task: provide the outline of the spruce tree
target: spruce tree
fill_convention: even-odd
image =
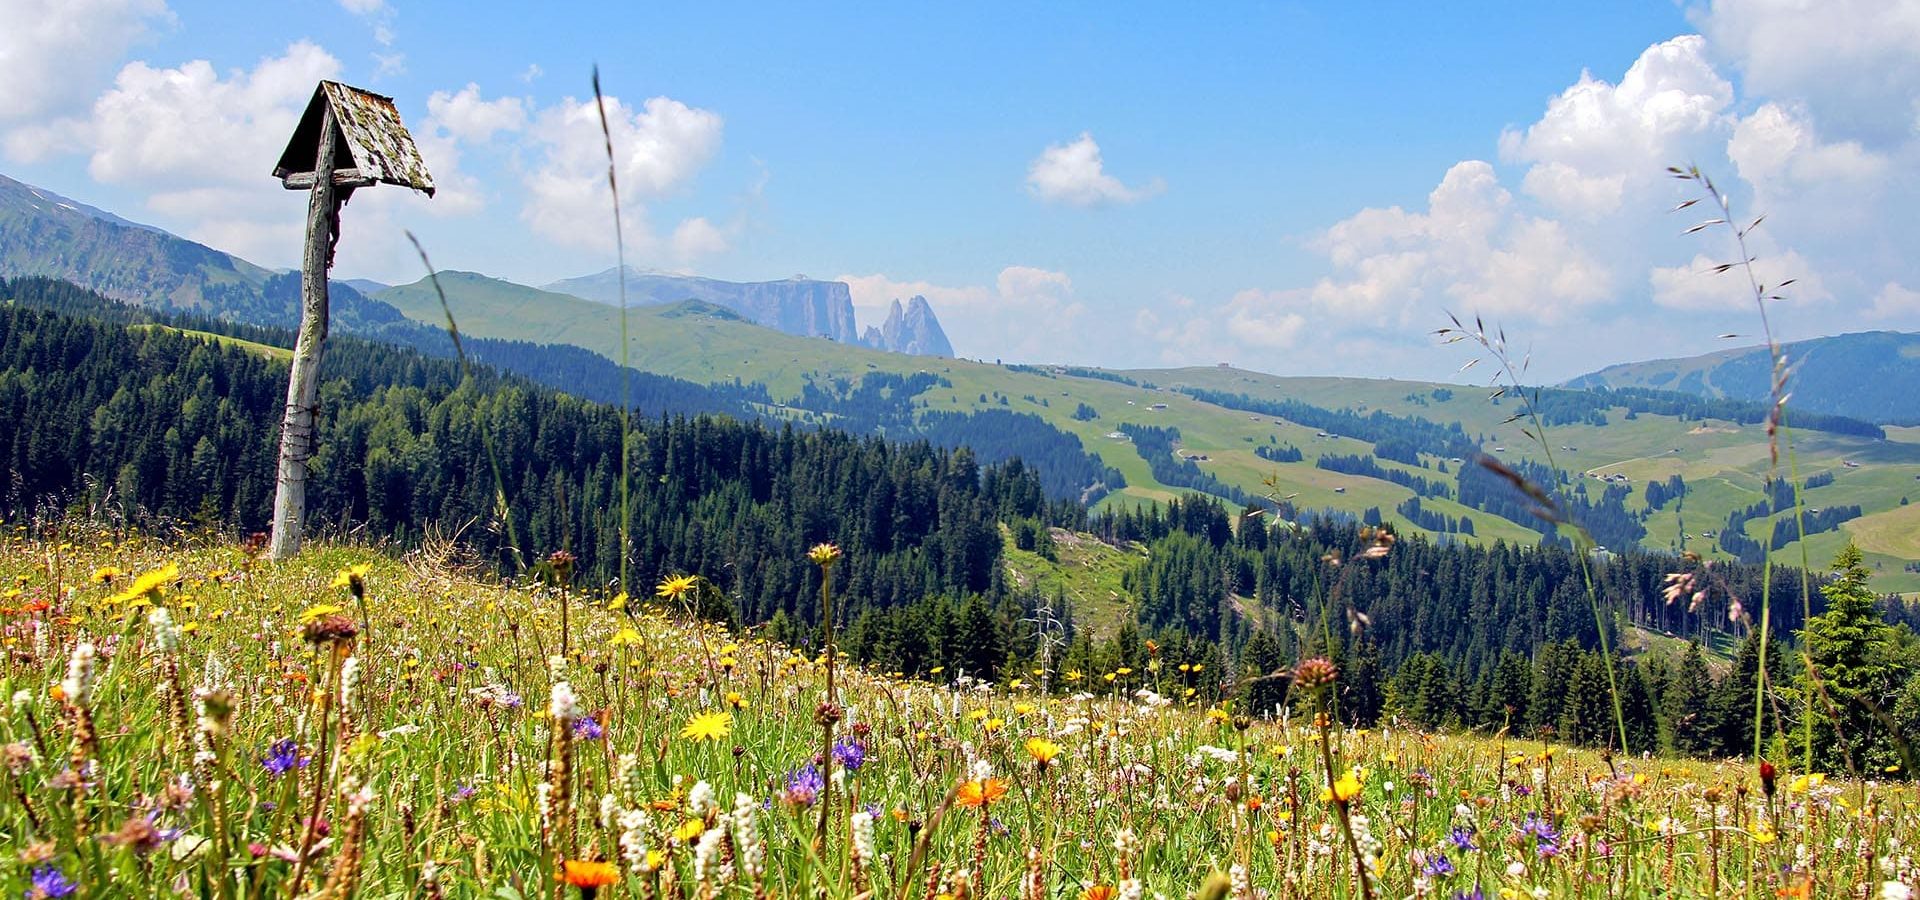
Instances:
[[[1879,615],[1859,549],[1850,542],[1837,556],[1832,567],[1837,577],[1821,588],[1828,610],[1808,621],[1803,633],[1809,667],[1796,680],[1799,690],[1812,696],[1814,765],[1821,770],[1859,774],[1877,773],[1898,761],[1888,727],[1904,680],[1904,663],[1895,652],[1894,632]]]
[[[1285,702],[1289,680],[1283,673],[1273,678],[1287,666],[1280,643],[1265,630],[1256,630],[1249,639],[1241,655],[1239,669],[1242,688],[1240,695],[1244,710],[1251,715],[1265,717],[1275,715],[1277,706]]]
[[[1691,641],[1667,690],[1663,711],[1668,727],[1669,741],[1673,750],[1682,754],[1699,755],[1709,753],[1714,749],[1710,708],[1713,685],[1700,643]]]

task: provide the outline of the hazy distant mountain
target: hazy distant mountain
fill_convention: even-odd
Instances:
[[[878,349],[907,354],[946,357],[955,356],[952,347],[926,299],[922,296],[914,295],[904,309],[898,299],[893,300],[888,317],[882,326],[868,326],[860,341],[864,344]]]
[[[347,279],[341,282],[350,286],[364,295],[371,295],[387,289],[394,285],[387,284],[370,279],[359,278],[361,279]]]
[[[1881,424],[1920,424],[1920,334],[1877,331],[1838,335],[1790,343],[1783,348],[1792,369],[1789,407],[1854,417]],[[1566,382],[1569,387],[1646,387],[1710,396],[1762,401],[1768,400],[1771,359],[1764,345],[1723,350],[1699,356],[1614,365]]]
[[[0,277],[41,276],[67,280],[119,301],[158,310],[183,311],[255,324],[288,327],[296,325],[300,293],[298,272],[277,272],[151,226],[142,225],[0,175]],[[364,332],[404,321],[398,310],[370,300],[348,283],[333,281],[331,299],[334,323],[343,330]]]
[[[849,288],[845,283],[818,281],[799,276],[779,281],[743,283],[638,270],[629,266],[626,285],[628,303],[635,305],[652,305],[695,299],[731,309],[760,325],[799,336],[824,336],[843,343],[855,343],[858,337]],[[544,286],[544,290],[608,304],[620,303],[618,269],[610,269],[596,274],[558,281]]]
[[[45,276],[68,280],[114,299],[150,307],[212,313],[232,310],[258,313],[259,290],[273,272],[208,247],[121,218],[0,175],[0,276]]]

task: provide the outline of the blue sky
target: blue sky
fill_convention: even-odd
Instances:
[[[1920,2],[1843,0],[1806,10],[1790,0],[1513,6],[1436,4],[1137,5],[757,6],[582,4],[531,14],[523,4],[305,0],[275,7],[171,0],[0,0],[0,83],[26,88],[0,103],[0,171],[274,266],[297,262],[303,202],[266,175],[314,79],[336,78],[395,96],[444,189],[432,202],[389,188],[364,193],[349,207],[337,275],[403,282],[420,276],[399,229],[420,233],[439,264],[538,284],[611,266],[610,222],[587,74],[596,61],[615,106],[632,264],[750,281],[803,274],[848,280],[864,323],[895,296],[928,295],[964,356],[1127,366],[1230,362],[1279,373],[1450,377],[1466,357],[1431,340],[1446,311],[1486,313],[1533,350],[1540,378],[1563,378],[1610,362],[1715,349],[1717,334],[1757,327],[1737,284],[1701,273],[1728,252],[1723,239],[1679,236],[1687,222],[1662,212],[1683,196],[1659,167],[1694,160],[1719,173],[1737,207],[1771,214],[1756,242],[1764,277],[1803,279],[1777,320],[1786,336],[1920,326],[1920,265],[1903,230],[1920,192]]]

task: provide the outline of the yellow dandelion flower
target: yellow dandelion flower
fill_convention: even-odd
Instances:
[[[371,570],[371,564],[361,563],[344,568],[338,571],[330,584],[334,588],[351,588],[355,581],[363,581]]]
[[[1043,768],[1047,766],[1061,753],[1063,748],[1059,744],[1041,737],[1030,737],[1025,741],[1024,748],[1031,758]]]
[[[300,613],[299,618],[302,623],[308,623],[325,616],[337,614],[342,612],[342,607],[332,604],[320,604],[308,608]]]
[[[124,590],[108,599],[110,603],[122,604],[145,598],[161,589],[165,585],[179,579],[179,569],[177,564],[169,563],[164,566],[143,574],[136,579]]]
[[[718,741],[729,736],[731,732],[731,714],[724,711],[717,711],[698,714],[691,718],[679,734],[680,738],[698,741]]]
[[[91,580],[96,583],[109,584],[116,578],[123,574],[120,569],[110,566],[103,566],[98,568],[92,573]]]
[[[1322,802],[1336,802],[1344,804],[1351,801],[1360,795],[1362,786],[1359,776],[1360,770],[1355,769],[1342,776],[1329,788],[1322,789]]]

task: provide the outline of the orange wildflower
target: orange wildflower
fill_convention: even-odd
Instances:
[[[983,780],[973,780],[962,783],[958,790],[956,801],[962,806],[972,808],[987,806],[1002,799],[1008,793],[1008,786],[1004,780],[997,778],[988,778]]]

